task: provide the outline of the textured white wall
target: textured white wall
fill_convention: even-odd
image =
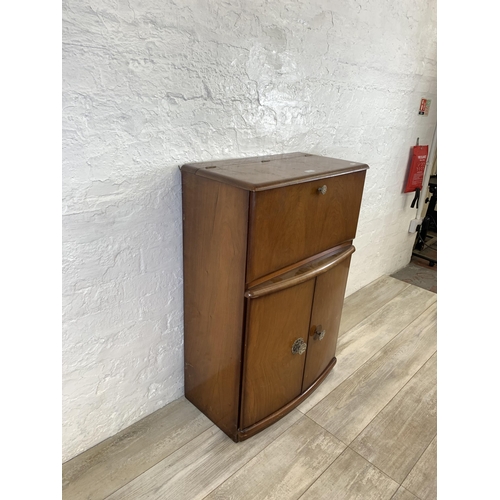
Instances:
[[[409,262],[413,238],[406,231],[415,211],[409,208],[412,196],[402,194],[409,151],[417,136],[430,145],[436,121],[436,0],[305,1],[88,0],[63,2],[63,187],[64,293],[63,316],[63,460],[69,459],[183,394],[181,193],[178,166],[187,162],[299,151],[365,162],[369,166],[347,295],[385,273],[391,273]],[[417,115],[420,97],[433,98],[429,117]]]

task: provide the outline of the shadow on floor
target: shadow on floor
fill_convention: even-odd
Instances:
[[[392,277],[427,290],[437,294],[437,263],[432,266],[430,266],[427,260],[414,256],[412,256],[410,263],[402,269],[391,275]],[[423,251],[429,253],[430,257],[437,259],[437,245],[426,249]]]

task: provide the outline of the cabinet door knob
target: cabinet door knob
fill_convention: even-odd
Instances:
[[[322,325],[318,325],[316,328],[313,339],[321,341],[324,337],[326,332],[322,327]]]
[[[324,195],[327,191],[327,187],[328,186],[324,185],[318,188],[318,192]]]
[[[301,355],[305,352],[307,347],[307,343],[302,338],[298,338],[294,343],[292,347],[292,354],[297,354]]]

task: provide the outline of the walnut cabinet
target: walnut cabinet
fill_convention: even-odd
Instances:
[[[300,153],[294,153],[242,159],[188,164],[182,166],[184,287],[184,316],[185,396],[236,442],[245,439],[272,424],[299,404],[315,390],[336,363],[335,353],[346,284],[356,231],[367,165],[360,163]]]

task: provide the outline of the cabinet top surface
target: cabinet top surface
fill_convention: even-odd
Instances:
[[[181,167],[182,171],[188,172],[251,191],[260,191],[274,188],[348,173],[368,169],[366,164],[302,153],[293,153],[272,155],[237,159],[232,159],[185,164]]]

